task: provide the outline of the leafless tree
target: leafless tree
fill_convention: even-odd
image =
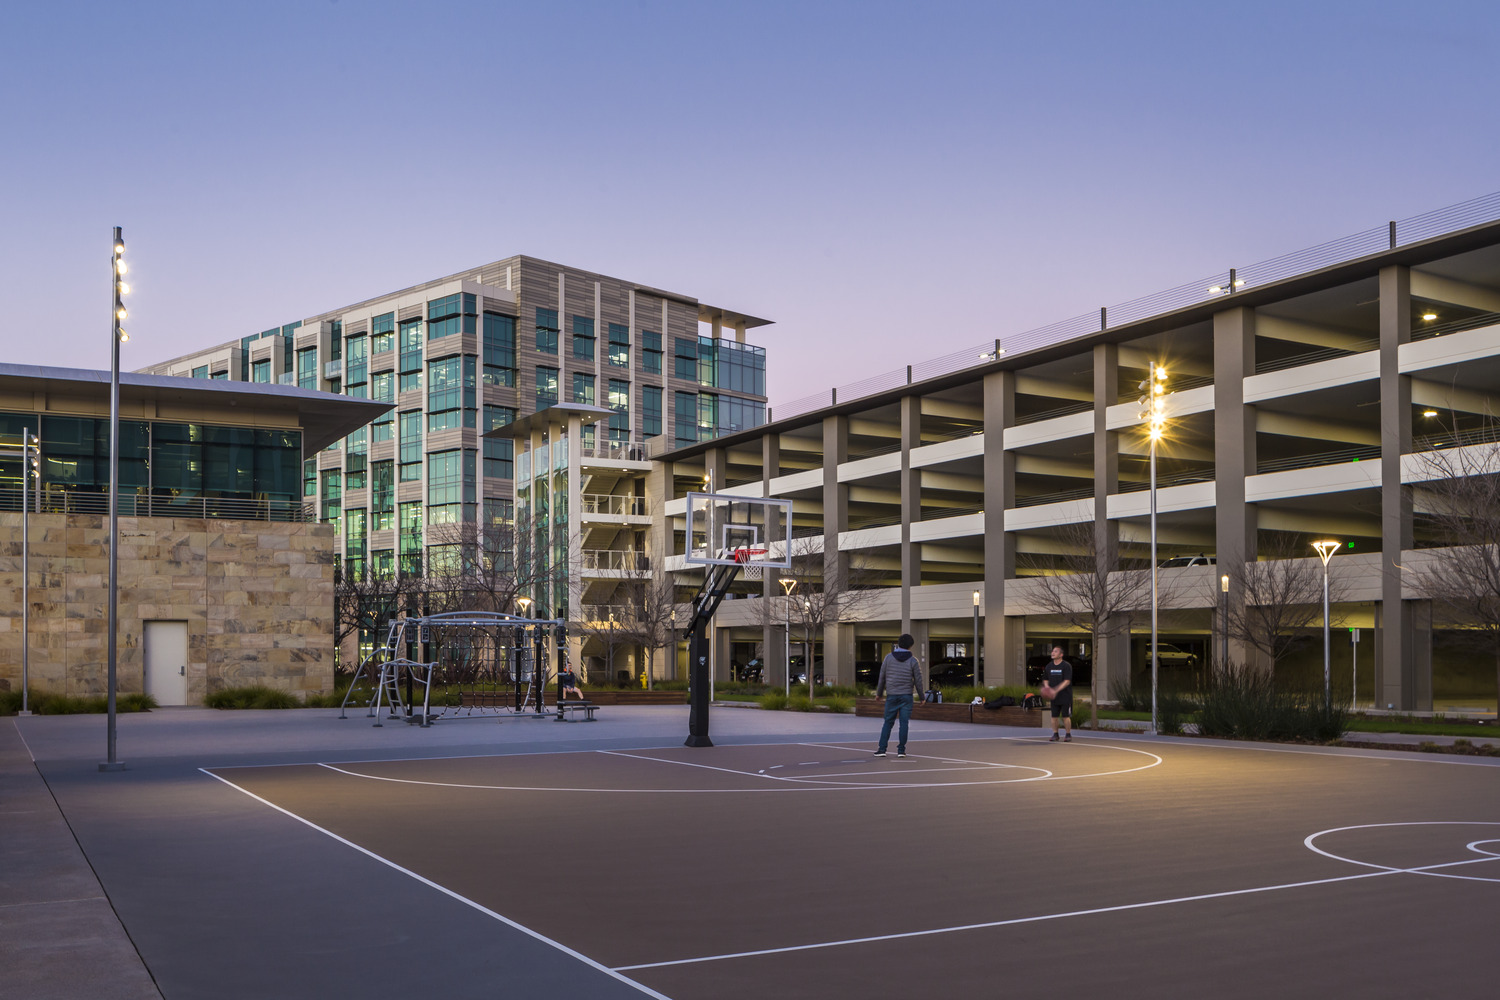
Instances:
[[[1416,488],[1414,498],[1415,515],[1422,527],[1423,557],[1405,570],[1406,581],[1414,591],[1432,602],[1434,618],[1460,630],[1467,630],[1492,650],[1496,659],[1497,684],[1500,684],[1500,444],[1494,443],[1497,428],[1492,425],[1471,435],[1482,443],[1423,453],[1424,484]]]
[[[421,577],[386,575],[371,573],[356,576],[340,571],[335,588],[334,642],[336,650],[342,650],[350,636],[372,635],[377,643],[384,641],[382,632],[390,621],[401,616],[420,601],[425,582]],[[340,663],[341,670],[357,668],[357,663],[351,666]]]
[[[1220,563],[1221,570],[1230,577],[1231,598],[1224,626],[1230,638],[1250,644],[1274,664],[1309,636],[1310,630],[1322,620],[1323,582],[1324,567],[1316,555],[1309,556],[1311,539],[1297,533],[1279,532],[1272,535],[1260,559],[1249,562]],[[1347,589],[1339,576],[1335,563],[1330,565],[1329,588],[1330,604],[1340,601]]]
[[[585,606],[575,627],[584,636],[594,638],[612,650],[621,645],[639,647],[645,656],[645,676],[648,689],[654,686],[654,657],[656,650],[667,647],[672,640],[674,628],[673,613],[676,603],[676,585],[672,576],[656,569],[660,560],[653,560],[653,574],[646,579],[624,581],[613,593],[610,605],[599,607]]]
[[[780,579],[796,581],[792,591],[761,601],[762,620],[768,624],[792,623],[792,628],[804,636],[809,697],[813,697],[816,674],[813,652],[815,635],[824,633],[829,625],[857,622],[869,617],[881,595],[880,577],[861,550],[842,553],[835,559],[827,561],[817,536],[805,536],[789,541],[789,568],[780,571]]]
[[[1151,580],[1149,566],[1139,567],[1124,556],[1116,538],[1101,545],[1094,521],[1081,521],[1060,527],[1061,554],[1047,560],[1045,572],[1039,560],[1034,568],[1039,571],[1033,579],[1032,599],[1048,614],[1061,618],[1069,626],[1090,633],[1097,663],[1090,677],[1090,728],[1096,727],[1098,662],[1103,639],[1129,633],[1135,613],[1150,606]],[[1158,574],[1158,603],[1171,603],[1163,589],[1173,589],[1170,581],[1163,585]]]

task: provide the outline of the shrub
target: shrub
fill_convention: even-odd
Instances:
[[[302,707],[302,703],[293,695],[287,692],[261,685],[251,685],[237,688],[227,688],[211,694],[205,698],[205,705],[210,708],[223,709],[285,709]]]
[[[1269,673],[1231,664],[1209,676],[1205,684],[1198,718],[1200,734],[1239,739],[1294,740],[1328,742],[1339,738],[1348,725],[1348,703],[1338,702],[1325,709],[1321,692],[1279,690]]]

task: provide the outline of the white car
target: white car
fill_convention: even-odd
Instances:
[[[1159,564],[1159,568],[1165,569],[1170,568],[1181,568],[1195,566],[1216,565],[1216,558],[1200,554],[1196,556],[1184,556],[1167,559]]]
[[[1173,667],[1180,667],[1191,668],[1196,667],[1198,660],[1197,656],[1171,643],[1157,642],[1157,662],[1162,668]]]

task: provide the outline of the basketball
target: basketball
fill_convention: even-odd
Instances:
[[[1039,692],[1043,698],[1052,699],[1056,693],[1050,685],[1044,682],[1040,687]]]

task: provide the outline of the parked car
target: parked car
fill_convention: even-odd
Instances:
[[[882,660],[862,660],[855,663],[855,678],[857,684],[869,687],[874,687],[878,681]]]
[[[1092,664],[1090,658],[1075,654],[1069,654],[1064,657],[1073,666],[1073,684],[1082,687],[1090,684],[1092,677]],[[1030,657],[1027,662],[1026,673],[1026,685],[1033,687],[1040,685],[1045,669],[1051,662],[1050,653]]]
[[[763,682],[765,664],[763,660],[757,657],[753,659],[743,667],[739,669],[738,679],[745,682],[758,683]]]
[[[1163,569],[1215,565],[1217,561],[1215,557],[1200,554],[1196,556],[1184,556],[1174,557],[1161,562],[1158,567]]]
[[[807,683],[806,658],[800,655],[791,657],[790,666],[790,679],[792,683]],[[824,660],[814,660],[814,676],[818,685],[826,684],[824,673]]]
[[[1157,662],[1161,668],[1183,668],[1192,669],[1198,665],[1198,656],[1173,644],[1164,642],[1157,642]],[[1147,650],[1149,659],[1149,644]]]
[[[940,686],[953,687],[972,686],[974,680],[973,661],[968,659],[944,658],[934,662],[929,671],[929,683],[935,683]]]

